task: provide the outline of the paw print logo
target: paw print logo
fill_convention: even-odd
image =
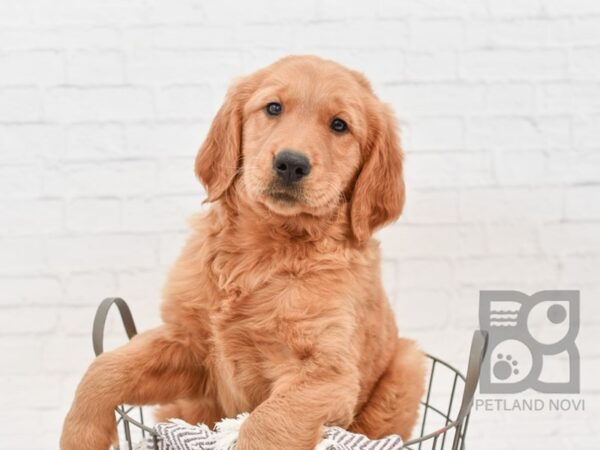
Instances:
[[[491,379],[494,383],[506,385],[520,382],[528,376],[532,369],[533,361],[532,355],[528,347],[521,342],[516,340],[505,340],[497,344],[491,351],[490,360],[490,372]]]
[[[519,375],[518,362],[516,359],[513,359],[512,355],[508,354],[505,357],[501,352],[497,356],[497,360],[493,368],[494,376],[500,380],[508,380],[511,376],[515,375]]]

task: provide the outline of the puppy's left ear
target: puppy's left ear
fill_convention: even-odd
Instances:
[[[370,135],[366,146],[367,150],[366,159],[359,174],[353,191],[351,207],[351,222],[353,233],[359,243],[369,239],[374,230],[398,218],[402,211],[405,199],[405,188],[403,176],[403,153],[400,146],[395,119],[391,110],[387,105],[382,105],[380,111],[374,115],[369,127]]]
[[[228,91],[224,102],[214,119],[205,140],[200,149],[195,162],[195,171],[207,190],[208,196],[206,201],[211,202],[220,198],[227,190],[232,183],[241,165],[242,125],[242,109],[250,94],[249,85],[247,79],[242,79],[231,86]]]

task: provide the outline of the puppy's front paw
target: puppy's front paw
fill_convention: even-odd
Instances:
[[[108,450],[113,442],[116,440],[116,431],[114,417],[112,411],[107,415],[90,417],[90,416],[78,411],[77,408],[72,408],[65,420],[60,441],[60,450]]]
[[[271,437],[269,431],[260,426],[262,421],[256,421],[256,414],[251,414],[247,417],[246,417],[241,425],[235,448],[237,450],[264,450],[272,448],[269,442]]]
[[[317,427],[312,433],[312,427],[308,429],[295,422],[281,413],[274,413],[269,414],[259,410],[256,410],[248,416],[242,424],[235,449],[240,450],[313,450],[321,435]]]

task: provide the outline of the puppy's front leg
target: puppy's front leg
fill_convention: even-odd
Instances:
[[[201,347],[202,343],[183,330],[168,325],[164,325],[136,336],[127,344],[114,351],[102,354],[94,361],[84,376],[77,390],[73,404],[65,420],[60,445],[61,450],[106,450],[115,439],[115,423],[114,408],[121,403],[140,405],[170,402],[178,398],[198,391],[202,385],[204,374],[202,363],[205,350]]]
[[[335,425],[346,427],[352,422],[359,392],[359,376],[355,357],[348,348],[350,339],[339,339],[322,335],[320,340],[327,343],[336,342],[341,344],[316,349],[311,357],[289,365],[290,370],[277,380],[269,398],[257,407],[246,420],[242,426],[236,450],[313,450],[321,437],[323,425]]]

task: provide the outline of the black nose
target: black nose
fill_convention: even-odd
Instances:
[[[311,168],[309,160],[305,155],[294,151],[286,150],[282,150],[275,156],[273,163],[273,168],[281,179],[287,184],[293,183],[308,175],[310,172]]]

